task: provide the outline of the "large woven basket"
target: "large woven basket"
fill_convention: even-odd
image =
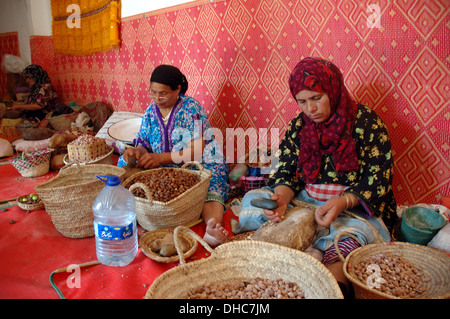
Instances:
[[[216,249],[212,249],[193,231],[183,226],[179,226],[175,230],[174,235],[177,248],[177,240],[180,232],[187,232],[201,243],[211,253],[210,257],[186,263],[184,258],[180,257],[180,265],[165,272],[153,281],[145,296],[146,299],[177,299],[187,297],[188,292],[196,290],[205,284],[229,283],[239,281],[249,281],[258,277],[273,280],[281,278],[288,281],[295,282],[305,294],[305,298],[312,299],[322,299],[326,298],[337,299],[343,298],[340,288],[329,270],[315,258],[303,252],[271,243],[249,240],[236,241],[220,245]]]
[[[414,266],[420,269],[425,276],[431,279],[427,284],[427,290],[415,298],[437,299],[450,298],[450,257],[439,251],[429,247],[421,245],[403,242],[385,242],[387,243],[371,244],[363,246],[353,251],[345,258],[344,265],[344,274],[351,282],[355,290],[355,297],[358,299],[398,299],[400,298],[382,292],[368,286],[358,280],[354,272],[357,266],[364,258],[382,253],[389,253],[398,254]]]
[[[104,188],[105,184],[96,177],[98,175],[116,175],[122,178],[125,173],[125,169],[118,166],[98,164],[86,165],[82,164],[62,168],[56,177],[49,181],[35,187],[39,196],[44,203],[46,210],[49,214],[56,229],[63,235],[70,238],[82,238],[94,236],[92,205],[97,195]]]
[[[146,230],[154,230],[169,227],[175,227],[181,225],[188,225],[199,219],[202,211],[206,196],[210,183],[211,171],[206,169],[198,162],[185,163],[181,168],[173,168],[176,170],[181,170],[187,173],[198,175],[201,180],[195,185],[175,198],[167,202],[162,202],[151,199],[150,190],[144,183],[137,183],[131,184],[134,178],[149,171],[139,172],[129,177],[123,184],[123,186],[132,190],[136,188],[142,188],[146,194],[146,198],[135,197],[136,201],[136,214],[138,223]],[[200,170],[187,169],[191,165],[196,165]],[[157,168],[154,170],[159,170],[164,168]]]
[[[47,150],[40,150],[32,152],[28,152],[28,148],[21,154],[17,155],[9,160],[19,173],[24,177],[36,177],[44,175],[48,173],[50,168],[51,151]]]

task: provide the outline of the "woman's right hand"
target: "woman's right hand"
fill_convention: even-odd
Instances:
[[[124,151],[123,156],[124,161],[129,165],[130,163],[130,157],[132,157],[134,156],[136,160],[136,163],[133,164],[135,164],[138,162],[141,156],[142,155],[140,150],[137,148],[131,147],[129,148],[128,148]]]
[[[272,223],[277,223],[282,221],[287,210],[287,207],[290,201],[285,198],[285,196],[279,194],[275,194],[271,196],[271,199],[276,201],[278,203],[278,207],[274,210],[264,210],[265,215],[269,221],[274,222]]]

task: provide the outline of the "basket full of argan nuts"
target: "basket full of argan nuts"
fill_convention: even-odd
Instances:
[[[180,168],[164,167],[143,171],[130,176],[127,180],[123,182],[123,186],[129,189],[136,199],[136,215],[138,223],[145,229],[150,231],[167,227],[175,227],[181,225],[187,226],[198,220],[200,217],[210,183],[211,171],[206,169],[199,162],[190,162],[185,164]],[[187,168],[194,165],[196,169]]]
[[[356,299],[432,299],[450,299],[450,257],[433,248],[421,245],[404,242],[388,242],[383,243],[365,245],[351,252],[345,259],[344,266],[344,274],[351,282],[355,290]]]

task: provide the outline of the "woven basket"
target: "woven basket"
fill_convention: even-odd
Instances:
[[[178,226],[174,233],[176,246],[178,250],[177,240],[180,232],[186,232],[195,238],[211,253],[210,257],[194,261],[186,264],[185,260],[181,257],[179,266],[166,271],[154,281],[145,295],[146,299],[158,299],[169,298],[174,299],[185,298],[189,291],[193,291],[208,283],[213,284],[252,280],[258,277],[275,280],[279,278],[296,283],[305,294],[305,298],[313,299],[321,298],[343,299],[342,293],[334,277],[325,266],[313,257],[303,252],[271,243],[249,240],[245,240],[222,244],[213,250],[193,231],[183,226]]]
[[[439,251],[426,246],[402,242],[386,242],[388,243],[371,244],[363,246],[353,251],[345,258],[344,265],[344,274],[351,282],[355,290],[355,297],[358,299],[400,299],[400,298],[381,292],[362,283],[358,279],[354,273],[354,269],[364,258],[381,253],[388,253],[399,254],[401,258],[406,260],[416,267],[420,269],[425,276],[431,279],[427,284],[427,290],[415,298],[440,299],[446,299],[450,298],[450,257]]]
[[[89,135],[90,134],[83,134],[77,138],[77,140],[71,142],[67,145],[68,157],[68,161],[82,163],[94,160],[110,152],[112,148],[111,146],[108,146],[105,139]]]
[[[58,131],[61,130],[65,130],[71,128],[71,123],[75,122],[79,114],[79,110],[82,108],[73,108],[74,110],[75,111],[69,114],[63,114],[55,116],[52,116],[53,112],[48,113],[46,116],[47,120],[49,121],[53,128],[53,129]]]
[[[17,205],[22,209],[27,211],[28,212],[37,210],[41,210],[45,208],[44,204],[42,200],[36,203],[32,204],[30,204],[22,202],[22,199],[28,195],[22,195],[17,198]]]
[[[156,239],[163,238],[166,234],[175,232],[172,226],[171,228],[165,228],[151,231],[147,232],[140,238],[139,243],[140,248],[143,253],[148,257],[158,262],[165,263],[178,262],[180,259],[178,254],[168,257],[164,257],[157,253],[152,251],[150,247],[151,243]],[[198,246],[198,242],[191,236],[186,233],[179,234],[188,242],[190,249],[183,254],[183,258],[186,259],[193,255],[196,250]]]
[[[44,203],[46,210],[49,214],[56,229],[63,235],[70,238],[82,238],[94,236],[92,205],[97,195],[104,187],[104,183],[95,176],[100,175],[116,175],[122,178],[125,173],[125,169],[111,165],[96,164],[88,165],[81,164],[62,168],[56,177],[49,181],[35,187],[38,195]]]
[[[19,173],[24,177],[36,177],[44,175],[48,173],[50,168],[51,151],[47,150],[41,150],[33,152],[28,152],[28,148],[20,154],[14,157],[9,160]]]
[[[17,125],[21,123],[22,119],[20,118],[1,118],[1,127],[0,131],[4,137],[8,138],[13,137],[18,137],[21,135],[20,134],[17,128]]]
[[[38,128],[40,123],[40,122],[39,118],[35,118],[35,122],[34,120],[25,120],[16,125],[17,130],[22,137],[23,138],[24,131],[31,128]]]
[[[254,176],[243,176],[241,179],[243,184],[244,192],[245,193],[251,190],[255,189],[259,189],[265,186],[267,181],[266,178],[262,177]]]
[[[204,169],[200,163],[196,162],[185,163],[181,168],[173,168],[176,170],[181,170],[187,173],[198,175],[201,180],[195,185],[175,198],[167,202],[153,201],[151,197],[149,188],[144,183],[137,183],[130,185],[134,178],[149,171],[139,172],[129,177],[123,184],[123,186],[132,190],[136,188],[142,188],[146,194],[146,198],[135,197],[136,201],[136,212],[137,220],[142,227],[147,230],[154,230],[169,227],[175,227],[181,225],[188,225],[199,219],[202,211],[206,196],[210,183],[211,171]],[[200,170],[194,170],[185,168],[191,165],[196,165]],[[157,168],[154,170],[159,170],[163,168]]]
[[[115,148],[111,147],[108,153],[95,159],[94,160],[82,163],[83,164],[102,164],[113,165],[113,155],[114,149]],[[64,164],[67,165],[77,164],[77,163],[69,161],[69,156],[70,155],[66,154],[63,159]]]

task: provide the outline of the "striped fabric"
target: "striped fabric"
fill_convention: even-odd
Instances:
[[[338,246],[341,253],[344,258],[354,250],[360,247],[360,244],[354,239],[350,237],[348,237],[338,242]],[[325,266],[328,266],[340,260],[337,252],[334,245],[331,246],[331,247],[324,251],[322,262]]]
[[[340,196],[348,187],[343,185],[337,184],[306,184],[305,189],[307,193],[310,197],[320,201],[326,201],[334,197]]]

